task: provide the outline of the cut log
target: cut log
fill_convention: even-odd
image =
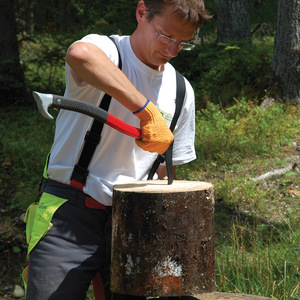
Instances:
[[[184,296],[215,291],[214,231],[214,192],[212,184],[204,182],[182,181],[174,181],[172,185],[167,185],[167,181],[140,181],[114,186],[113,203],[113,211],[111,281],[111,290],[116,293],[140,296]]]

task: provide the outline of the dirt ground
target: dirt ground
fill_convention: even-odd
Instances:
[[[9,211],[9,217],[7,213],[1,209],[0,212],[0,280],[0,300],[7,299],[15,299],[11,298],[15,285],[23,286],[22,281],[22,276],[21,276],[23,268],[26,267],[26,249],[25,228],[25,224],[22,220],[22,214],[18,211]]]
[[[21,274],[23,269],[26,265],[26,251],[25,228],[25,223],[22,221],[24,217],[17,212],[15,213],[20,215],[12,218],[1,216],[0,221],[0,267],[1,265],[0,274],[0,300],[15,299],[25,300],[24,296],[17,298],[12,296],[14,290],[16,285],[23,287]],[[194,299],[205,300],[234,300],[238,299],[243,300],[266,300],[271,298],[240,294],[216,293],[211,293],[196,295]]]

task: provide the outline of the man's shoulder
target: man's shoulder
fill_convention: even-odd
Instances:
[[[77,41],[86,42],[95,43],[108,42],[110,37],[113,37],[116,42],[119,43],[126,39],[128,37],[126,36],[113,35],[107,36],[109,35],[103,35],[95,33],[92,33],[84,36],[79,40]]]
[[[181,77],[182,76],[184,79],[186,85],[188,89],[192,88],[190,83],[189,81],[179,70],[175,69],[175,68],[171,63],[167,63],[165,66],[165,70],[168,72],[174,72],[175,75],[177,71]]]

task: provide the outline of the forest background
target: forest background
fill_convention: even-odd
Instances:
[[[189,79],[195,90],[197,114],[196,137],[197,160],[189,165],[180,167],[178,173],[179,179],[208,181],[214,183],[216,203],[215,223],[216,239],[216,286],[218,291],[255,294],[282,299],[299,299],[299,222],[300,190],[299,186],[300,116],[299,102],[300,96],[300,0],[214,0],[206,2],[206,7],[214,17],[197,32],[194,42],[198,45],[194,50],[180,53],[171,63],[185,76]],[[64,94],[64,59],[66,51],[72,42],[89,33],[112,34],[131,34],[136,27],[135,12],[136,0],[107,1],[73,0],[69,1],[45,0],[0,0],[0,138],[0,215],[0,295],[10,296],[16,283],[22,286],[20,273],[26,263],[25,254],[24,225],[21,220],[26,208],[35,198],[45,157],[51,146],[55,124],[42,118],[35,107],[31,92],[35,90],[48,93]]]

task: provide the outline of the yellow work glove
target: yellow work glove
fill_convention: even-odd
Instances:
[[[141,120],[140,126],[142,133],[142,140],[136,140],[136,144],[141,148],[146,151],[152,152],[156,152],[161,154],[166,151],[173,140],[173,135],[159,111],[151,101],[147,100],[147,101],[144,107],[133,113],[136,116]]]

